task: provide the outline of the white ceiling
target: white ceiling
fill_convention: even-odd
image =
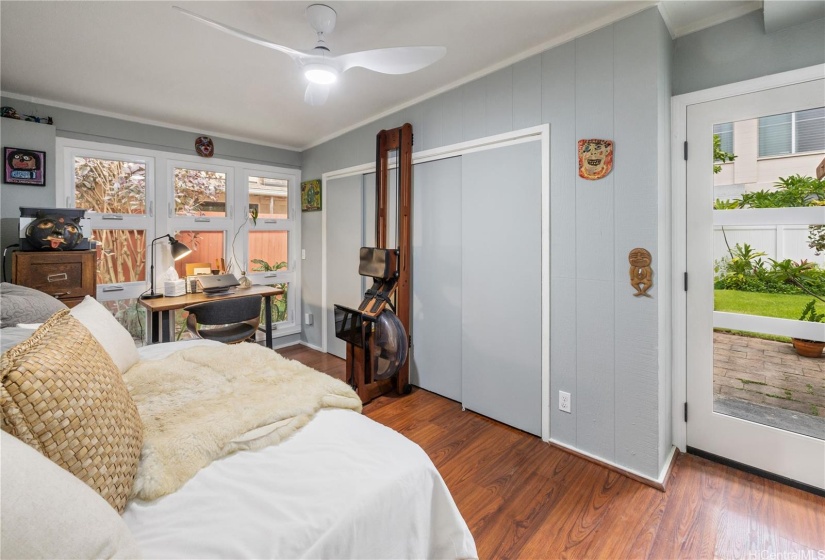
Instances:
[[[303,16],[309,1],[194,2],[88,1],[30,2],[3,0],[0,4],[0,88],[5,94],[92,112],[274,146],[303,149],[388,113],[653,5],[654,1],[463,1],[451,2],[327,1],[338,13],[337,29],[325,39],[334,54],[392,46],[439,45],[447,47],[447,56],[432,66],[410,75],[390,76],[357,68],[344,73],[323,107],[311,107],[302,102],[306,81],[288,56],[236,38],[206,26],[170,9],[174,4],[277,43],[300,49],[311,49],[316,37]],[[690,32],[761,7],[761,1],[668,1],[663,13],[673,35]]]

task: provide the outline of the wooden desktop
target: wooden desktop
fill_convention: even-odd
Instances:
[[[266,341],[266,346],[272,349],[272,322],[271,297],[284,294],[283,289],[270,286],[260,285],[245,289],[238,289],[231,293],[214,296],[210,296],[203,293],[192,293],[174,297],[164,297],[153,299],[140,299],[139,303],[146,308],[151,317],[149,324],[149,344],[174,341],[173,322],[171,318],[173,311],[198,303],[257,295],[263,296],[265,305]]]

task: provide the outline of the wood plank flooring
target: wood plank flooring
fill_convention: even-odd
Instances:
[[[481,559],[622,558],[741,558],[755,560],[825,560],[825,499],[691,455],[678,455],[666,493],[664,493],[549,445],[538,438],[471,412],[462,412],[460,404],[417,388],[407,397],[383,396],[364,407],[365,415],[404,434],[427,452],[446,482],[471,531]],[[300,346],[278,350],[283,356],[299,360],[318,370],[343,379],[344,361]]]

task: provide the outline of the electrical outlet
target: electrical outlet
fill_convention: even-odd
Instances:
[[[313,323],[313,314],[311,313],[305,313],[305,324],[308,325],[312,325]]]
[[[569,392],[559,391],[559,410],[569,413],[572,413],[571,406],[571,396]]]
[[[302,260],[305,260],[306,258],[306,251],[307,250],[303,249],[301,251]]]

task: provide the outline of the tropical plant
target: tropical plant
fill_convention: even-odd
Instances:
[[[825,322],[825,313],[817,313],[815,305],[817,300],[812,299],[805,307],[799,319],[801,321],[813,322],[817,323],[821,322]]]
[[[288,283],[280,283],[272,285],[283,290],[282,295],[271,298],[273,317],[273,322],[279,322],[287,320],[288,288]],[[267,262],[261,259],[252,259],[251,262],[258,266],[251,270],[255,272],[274,272],[278,270],[284,269],[288,266],[286,262],[277,262],[271,265]],[[265,310],[262,305],[261,319],[263,322]]]
[[[714,160],[713,173],[718,174],[722,169],[721,165],[717,164],[716,162],[722,163],[733,162],[737,156],[721,149],[721,137],[717,134],[713,134],[713,154]]]

